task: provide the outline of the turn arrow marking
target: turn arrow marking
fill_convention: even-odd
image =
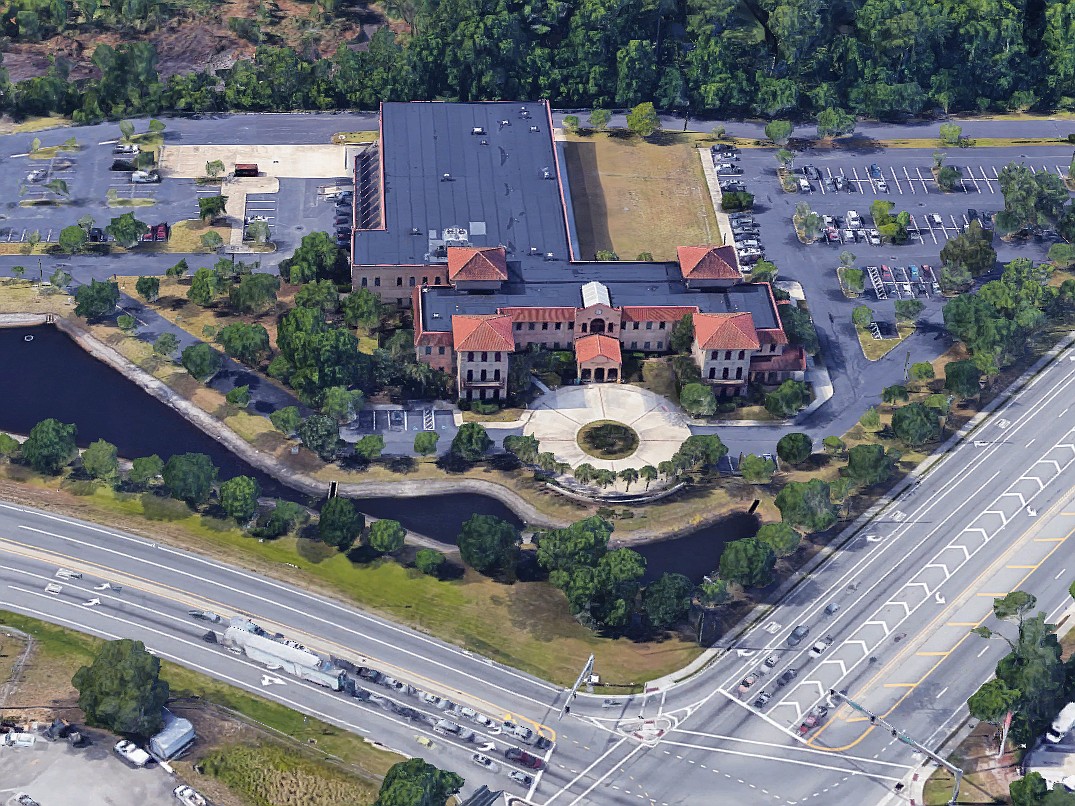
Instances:
[[[280,678],[268,675],[262,675],[261,684],[262,686],[279,685],[286,685],[286,682]]]
[[[82,606],[86,607],[90,607],[95,606],[101,604],[101,600],[98,598],[94,598],[86,602],[84,602]]]

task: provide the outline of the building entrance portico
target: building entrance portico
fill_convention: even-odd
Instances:
[[[622,356],[618,339],[598,334],[592,334],[579,338],[575,342],[577,377],[580,382],[620,382],[622,374]]]

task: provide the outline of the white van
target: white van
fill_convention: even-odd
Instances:
[[[798,180],[799,189],[803,192],[807,193],[812,192],[813,189],[809,181],[804,177],[800,177]]]

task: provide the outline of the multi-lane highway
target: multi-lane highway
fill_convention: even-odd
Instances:
[[[131,535],[14,505],[0,506],[0,606],[104,636],[137,636],[162,656],[251,690],[464,774],[470,787],[486,782],[542,805],[723,803],[752,804],[827,802],[866,804],[901,798],[892,789],[922,763],[909,748],[850,709],[826,702],[829,689],[840,690],[927,746],[936,746],[957,723],[968,695],[989,676],[1007,644],[978,638],[970,629],[991,619],[992,598],[1017,588],[1033,592],[1050,615],[1065,609],[1075,568],[1069,537],[1075,532],[1075,410],[1075,351],[1068,351],[854,538],[702,672],[676,685],[653,686],[646,694],[613,700],[581,696],[564,719],[557,720],[564,693],[555,686],[297,587]],[[369,685],[381,701],[365,702],[283,676],[199,638],[212,625],[189,617],[190,609],[207,609],[227,616],[241,614],[327,654],[378,669],[406,683],[494,718],[528,726],[556,743],[541,753],[548,767],[529,788],[510,780],[503,749],[518,744],[497,725],[471,724],[476,740],[464,744],[434,732],[429,721],[393,711],[392,699],[429,716],[444,713],[416,696]],[[490,774],[470,762],[470,755],[483,747],[501,766]],[[830,708],[823,720],[800,735],[800,726],[818,704]],[[797,626],[809,627],[809,635],[792,647],[787,638]],[[56,579],[59,567],[82,573],[82,579]],[[416,743],[418,736],[433,740],[433,751]],[[749,675],[757,679],[740,695],[739,686]],[[767,703],[754,705],[763,691],[772,695]],[[44,590],[50,582],[63,587],[57,594]],[[817,641],[829,644],[810,655]]]

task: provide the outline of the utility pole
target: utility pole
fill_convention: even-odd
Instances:
[[[561,719],[566,713],[570,713],[570,704],[577,694],[578,687],[585,682],[589,682],[592,672],[595,660],[595,656],[591,653],[575,683],[568,693],[557,719]]]
[[[938,755],[872,712],[847,697],[845,693],[830,688],[829,695],[836,702],[842,701],[846,703],[853,709],[863,714],[869,718],[871,725],[878,725],[889,731],[893,737],[925,755],[951,772],[954,777],[953,791],[947,806],[955,806],[957,802],[963,771]]]

